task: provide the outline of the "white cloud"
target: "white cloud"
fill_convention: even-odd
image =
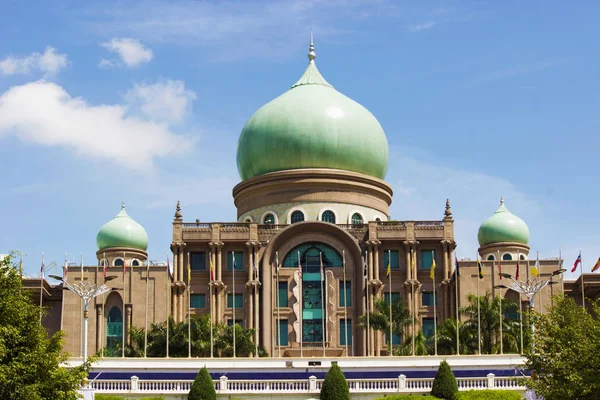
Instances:
[[[107,68],[116,67],[117,65],[118,64],[114,61],[113,61],[106,59],[103,58],[98,64],[98,67],[101,68]]]
[[[114,163],[142,173],[151,172],[154,168],[154,159],[191,149],[192,140],[172,132],[166,123],[156,123],[140,118],[127,115],[127,107],[120,105],[90,105],[83,99],[70,96],[61,86],[45,81],[38,81],[10,88],[0,96],[0,136],[13,134],[23,141],[46,146],[55,146],[71,149],[81,157],[110,160]]]
[[[15,57],[9,56],[0,61],[0,72],[4,75],[8,76],[16,74],[26,74],[35,71],[41,71],[47,76],[55,75],[62,69],[66,68],[68,64],[68,58],[66,54],[59,54],[55,48],[48,46],[42,54],[35,52],[25,57]]]
[[[125,37],[114,38],[107,42],[102,44],[102,46],[113,52],[118,54],[127,67],[131,68],[136,67],[142,63],[146,63],[152,60],[153,56],[152,50],[141,44],[139,40]],[[114,66],[117,64],[108,60],[102,60],[99,65],[105,67],[110,66]]]
[[[192,91],[186,89],[183,81],[176,80],[159,81],[152,85],[141,84],[135,84],[133,88],[126,93],[125,99],[129,105],[135,109],[139,109],[144,116],[151,120],[172,122],[174,123],[181,122],[184,118],[191,105],[191,102],[196,99],[196,94]]]
[[[546,61],[544,61],[507,68],[484,75],[478,77],[468,83],[467,87],[472,87],[493,82],[499,80],[536,72],[557,66],[568,62],[571,60],[565,58]]]
[[[409,26],[408,29],[412,32],[417,32],[433,28],[436,24],[436,23],[432,21],[427,21],[429,22],[426,22]]]

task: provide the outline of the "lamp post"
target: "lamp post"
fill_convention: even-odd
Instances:
[[[83,360],[84,370],[87,357],[88,318],[88,307],[90,300],[107,292],[121,290],[120,288],[110,288],[106,286],[107,282],[117,278],[117,276],[109,276],[105,278],[102,284],[98,285],[84,281],[74,284],[70,283],[59,276],[54,275],[50,275],[50,277],[63,283],[63,290],[70,290],[82,299],[84,303],[83,316],[84,321],[83,326],[84,333],[83,340]],[[87,378],[87,369],[86,372],[86,376],[83,380],[82,385],[85,389],[88,383]]]
[[[500,335],[500,354],[503,354],[503,321],[504,317],[502,307],[502,294],[500,291],[499,298],[499,313]],[[500,284],[501,285],[496,285],[492,288],[497,289],[505,289],[508,287],[507,286]]]
[[[505,273],[500,274],[501,276],[512,280],[507,287],[518,293],[524,294],[529,300],[530,309],[534,311],[534,295],[548,285],[555,284],[552,280],[554,276],[560,275],[566,271],[565,269],[559,269],[552,272],[548,278],[543,278],[537,277],[533,279],[528,279],[525,281],[518,281],[513,278],[512,275]],[[534,352],[534,337],[535,329],[532,320],[530,323],[531,336],[532,334],[531,343],[531,351]]]

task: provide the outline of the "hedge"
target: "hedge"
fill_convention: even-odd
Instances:
[[[398,395],[383,397],[375,399],[376,400],[440,400],[436,397],[427,395],[425,396],[414,394],[416,395]]]
[[[517,392],[513,391],[505,390],[468,390],[470,391],[459,392],[454,395],[453,400],[522,400],[523,398],[521,394]]]
[[[94,398],[96,399],[94,400],[125,400],[125,398],[120,396],[101,394],[95,394]],[[161,397],[153,397],[149,398],[144,398],[138,400],[165,400]]]

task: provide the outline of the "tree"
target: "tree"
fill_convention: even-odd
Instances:
[[[369,324],[372,329],[377,330],[389,335],[390,329],[389,321],[390,319],[390,307],[386,299],[382,298],[374,300],[374,312],[369,314]],[[392,333],[401,337],[403,337],[407,326],[411,325],[412,319],[409,311],[404,302],[400,298],[392,303]],[[364,315],[360,316],[358,326],[363,328],[367,326],[367,318],[365,313]]]
[[[427,343],[427,339],[422,331],[418,331],[415,336],[415,355],[429,355],[431,352],[431,350]],[[412,336],[408,336],[404,342],[399,348],[395,349],[395,355],[412,355],[413,340]]]
[[[442,399],[451,400],[458,391],[457,381],[448,363],[444,359],[440,364],[435,378],[432,387],[431,395]]]
[[[439,354],[446,355],[456,354],[456,334],[457,326],[455,318],[449,318],[437,327],[438,352]],[[476,335],[475,338],[467,328],[464,323],[459,322],[458,324],[460,349],[460,354],[468,354],[472,351],[473,347],[477,348]]]
[[[348,384],[342,371],[336,362],[333,362],[325,378],[321,387],[320,396],[320,400],[349,400],[350,396]]]
[[[600,392],[600,379],[597,368],[600,363],[600,306],[596,303],[592,304],[591,312],[577,305],[573,299],[557,296],[545,315],[537,315],[534,320],[536,330],[534,339],[535,353],[527,352],[527,358],[525,369],[530,370],[532,378],[526,382],[528,386],[534,389],[537,394],[548,400],[558,400],[569,399],[588,400],[597,399]]]
[[[188,394],[188,400],[216,400],[216,393],[214,384],[206,367],[202,367],[196,377]]]
[[[0,398],[8,400],[35,400],[48,399],[69,400],[77,398],[76,388],[86,374],[82,366],[68,370],[59,365],[69,357],[62,350],[63,332],[58,332],[51,337],[39,322],[40,307],[35,305],[28,291],[24,290],[18,266],[12,263],[15,252],[0,261]]]

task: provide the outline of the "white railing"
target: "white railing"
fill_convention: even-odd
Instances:
[[[308,380],[231,380],[222,375],[218,381],[214,381],[216,391],[220,394],[242,394],[246,393],[259,394],[263,393],[270,394],[319,393],[323,382],[312,375]],[[91,386],[99,393],[124,394],[138,393],[157,394],[184,394],[189,393],[193,380],[141,380],[133,375],[130,380],[107,380],[97,379],[91,382]],[[360,379],[348,379],[350,393],[430,393],[434,378],[408,378],[404,375],[399,375],[398,378]],[[459,391],[475,389],[481,390],[493,388],[520,391],[525,391],[525,387],[520,385],[518,378],[510,377],[500,377],[496,378],[494,374],[489,374],[485,377],[457,378]]]

